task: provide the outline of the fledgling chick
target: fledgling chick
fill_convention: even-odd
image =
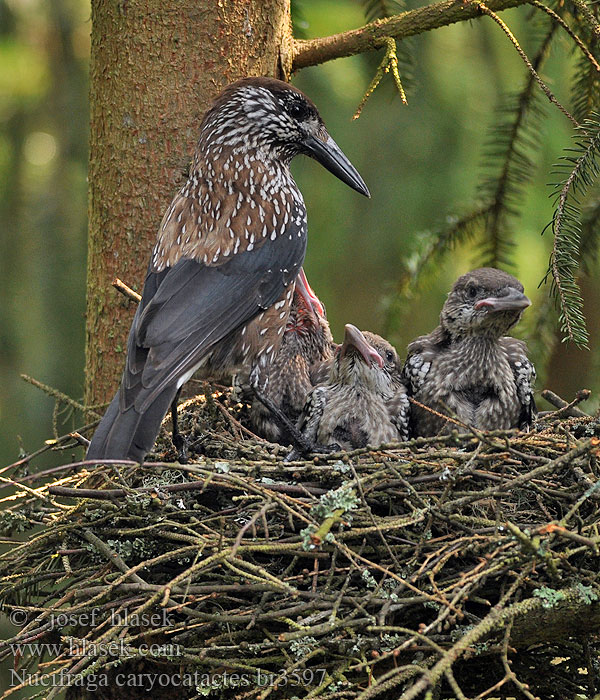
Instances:
[[[343,449],[352,449],[389,442],[408,439],[408,422],[409,404],[405,388],[401,380],[401,363],[393,346],[381,337],[369,332],[362,332],[351,324],[346,324],[343,343],[332,362],[327,382],[315,388],[309,395],[298,425],[305,437],[315,445],[328,445],[335,443]]]
[[[268,381],[262,396],[269,400],[295,425],[305,403],[308,394],[315,385],[315,378],[327,369],[333,357],[334,343],[326,316],[324,307],[309,285],[302,268],[296,280],[290,312],[279,350],[269,368]],[[258,399],[254,398],[250,410],[250,428],[256,433],[272,442],[288,444],[293,441],[290,437],[289,432]]]
[[[428,335],[419,337],[409,345],[407,358],[403,370],[403,379],[411,396],[431,409],[479,429],[487,430],[516,428],[529,429],[536,411],[532,390],[536,371],[526,355],[526,343],[505,335],[519,320],[523,311],[532,302],[524,295],[522,284],[513,276],[495,268],[479,268],[460,277],[451,290],[441,312],[439,326]],[[456,429],[457,425],[417,406],[411,405],[411,436],[431,436]]]

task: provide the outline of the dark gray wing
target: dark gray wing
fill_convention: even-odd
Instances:
[[[291,227],[286,234],[278,236],[275,241],[266,241],[261,247],[238,254],[222,265],[211,267],[190,259],[182,259],[173,267],[159,273],[150,272],[145,286],[155,287],[155,292],[147,302],[142,301],[134,319],[128,342],[128,361],[121,392],[121,409],[125,410],[133,404],[137,412],[144,412],[164,389],[197,365],[216,343],[272,305],[281,297],[285,289],[295,278],[303,262],[306,246],[305,229]],[[161,278],[155,281],[154,274]]]

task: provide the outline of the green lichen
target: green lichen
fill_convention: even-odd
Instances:
[[[290,650],[298,660],[306,656],[312,651],[317,648],[319,644],[315,638],[311,636],[307,636],[299,639],[292,640],[290,644]]]
[[[565,594],[563,592],[543,586],[533,592],[533,596],[540,598],[542,602],[542,606],[546,609],[550,609],[556,606],[559,602],[565,598]]]
[[[300,534],[302,538],[302,549],[305,551],[312,551],[316,546],[313,541],[314,536],[317,531],[317,527],[311,523],[310,525],[300,531]]]
[[[389,652],[395,649],[401,645],[405,641],[406,637],[403,637],[397,634],[390,634],[384,633],[381,638],[381,643],[380,650],[384,652]]]
[[[351,468],[349,465],[340,460],[339,460],[332,464],[332,466],[333,470],[340,473],[344,474],[349,472]]]
[[[345,512],[356,509],[359,505],[359,499],[354,491],[348,483],[336,489],[328,492],[320,497],[319,503],[314,506],[312,511],[316,518],[323,519],[332,516],[336,510],[342,509]]]
[[[11,511],[0,511],[0,535],[9,536],[15,533],[20,533],[31,527],[29,520],[26,516],[19,512]]]
[[[578,582],[575,587],[577,592],[586,605],[590,605],[594,602],[598,601],[599,597],[595,590],[590,586],[586,586]]]

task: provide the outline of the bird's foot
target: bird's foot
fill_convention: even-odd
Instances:
[[[181,464],[187,464],[189,460],[189,446],[188,441],[181,433],[173,434],[172,439],[173,444],[177,452],[177,461]]]

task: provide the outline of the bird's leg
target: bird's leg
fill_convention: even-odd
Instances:
[[[306,456],[314,451],[314,445],[304,436],[287,416],[266,396],[261,392],[257,386],[253,384],[252,388],[256,397],[269,411],[272,415],[275,421],[283,431],[287,433],[294,447],[302,456]]]
[[[293,449],[285,458],[284,462],[306,459],[311,453],[320,453],[324,454],[341,451],[341,447],[336,442],[329,445],[321,445],[308,439],[271,400],[266,397],[255,387],[252,388],[256,397],[272,414],[275,421],[283,431],[287,431],[287,434],[292,444]]]
[[[187,447],[188,449],[187,441],[179,431],[177,406],[179,397],[181,392],[181,387],[177,392],[171,406],[172,428],[172,442],[177,451],[177,458],[180,464],[186,464],[188,461]]]

